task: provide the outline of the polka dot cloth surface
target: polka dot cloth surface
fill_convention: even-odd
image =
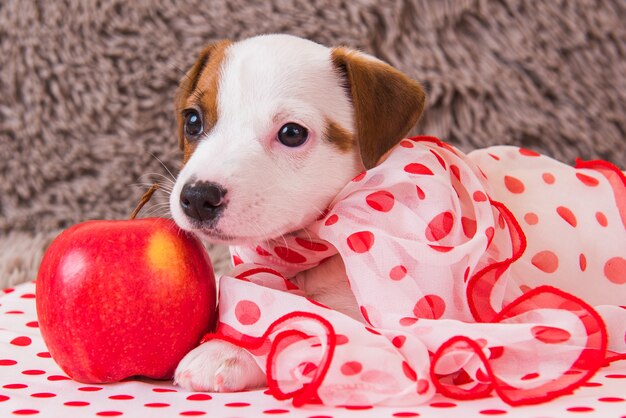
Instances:
[[[433,137],[418,137],[401,141],[376,167],[356,177],[341,191],[322,218],[299,233],[257,245],[232,248],[235,270],[220,279],[219,329],[207,338],[223,338],[248,350],[266,371],[270,393],[278,399],[291,399],[296,406],[319,403],[327,405],[416,405],[430,402],[437,392],[456,399],[473,399],[496,395],[511,406],[547,402],[585,384],[603,364],[626,356],[626,288],[626,180],[622,172],[607,162],[578,162],[576,169],[528,150],[512,147],[496,147],[466,155]],[[305,298],[288,279],[338,254],[345,264],[345,276],[358,302],[363,323]]]
[[[289,401],[280,401],[267,394],[266,390],[227,394],[212,394],[187,392],[167,382],[145,381],[132,381],[103,385],[87,385],[70,380],[51,359],[38,330],[35,309],[35,284],[28,283],[0,292],[0,417],[31,416],[45,418],[130,417],[161,418],[202,416],[220,418],[278,416],[300,418],[369,417],[382,418],[411,417],[434,418],[483,417],[496,416],[514,418],[549,418],[590,417],[617,418],[626,416],[626,361],[615,362],[600,371],[572,395],[557,399],[547,404],[517,407],[511,407],[495,396],[473,401],[461,401],[437,395],[424,405],[407,407],[371,407],[306,405],[295,409]]]

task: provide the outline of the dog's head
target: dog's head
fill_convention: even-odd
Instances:
[[[318,218],[337,193],[358,173],[373,166],[380,157],[404,137],[417,121],[424,106],[424,93],[419,84],[380,60],[346,48],[328,48],[307,40],[285,35],[264,35],[233,43],[224,40],[207,46],[180,83],[176,99],[179,143],[184,152],[184,164],[171,194],[170,209],[174,219],[181,227],[211,241],[239,244],[274,238],[300,229]]]

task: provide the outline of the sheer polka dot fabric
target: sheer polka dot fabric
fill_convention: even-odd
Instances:
[[[0,290],[0,418],[27,416],[46,418],[133,417],[167,418],[178,417],[251,417],[278,416],[298,418],[337,418],[342,417],[369,418],[396,418],[403,417],[444,418],[500,416],[510,418],[524,417],[563,418],[591,416],[600,416],[604,418],[617,418],[626,416],[626,361],[614,362],[610,367],[601,369],[597,374],[572,396],[566,396],[546,404],[513,408],[495,396],[475,401],[460,401],[437,395],[425,404],[417,406],[381,407],[347,405],[338,407],[311,405],[295,408],[290,401],[278,401],[265,390],[228,394],[213,394],[186,392],[168,382],[144,381],[127,381],[115,384],[99,385],[88,385],[72,381],[60,369],[50,357],[38,330],[35,309],[35,284],[28,283],[13,289]],[[362,372],[355,363],[340,366],[349,374]],[[345,339],[337,336],[337,344],[345,343]]]
[[[401,141],[378,166],[354,178],[336,197],[326,214],[300,234],[268,243],[232,249],[236,269],[220,281],[220,323],[215,338],[227,339],[249,350],[266,370],[271,393],[279,399],[292,399],[294,404],[321,403],[328,405],[415,405],[429,402],[436,393],[459,399],[473,399],[496,395],[511,405],[542,403],[568,393],[585,383],[604,363],[625,357],[626,301],[626,180],[622,172],[606,162],[578,162],[576,169],[523,148],[495,147],[466,155],[433,137],[418,137]],[[359,305],[365,324],[302,297],[287,278],[316,265],[339,253],[346,266],[347,279]]]

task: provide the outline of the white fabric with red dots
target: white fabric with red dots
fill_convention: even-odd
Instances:
[[[437,392],[457,399],[476,399],[496,394],[511,406],[547,402],[582,385],[606,362],[626,357],[626,310],[618,306],[626,301],[626,179],[616,167],[604,162],[578,162],[577,169],[517,147],[496,147],[466,155],[433,137],[417,137],[401,141],[379,165],[356,177],[338,194],[322,218],[299,233],[254,246],[232,248],[236,269],[220,279],[219,325],[216,333],[207,337],[226,339],[250,351],[267,374],[270,393],[278,399],[291,399],[296,406],[313,403],[332,405],[415,405],[429,402]],[[338,253],[345,263],[347,278],[367,325],[305,298],[288,279]]]
[[[512,408],[496,397],[460,402],[438,394],[426,404],[417,406],[391,407],[346,406],[340,408],[317,405],[307,405],[296,409],[287,401],[275,400],[266,389],[236,393],[200,393],[188,392],[168,382],[130,380],[118,383],[101,385],[79,383],[68,378],[50,356],[39,332],[35,306],[35,284],[25,283],[13,289],[0,290],[0,418],[27,416],[40,418],[137,417],[163,418],[182,417],[264,417],[277,416],[297,418],[391,418],[410,417],[431,418],[486,417],[495,415],[506,418],[542,417],[547,418],[569,418],[591,416],[606,418],[621,418],[626,414],[626,361],[614,362],[610,367],[602,369],[574,395],[560,398],[548,404]]]

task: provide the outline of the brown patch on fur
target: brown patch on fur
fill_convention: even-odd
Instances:
[[[356,142],[352,134],[337,123],[329,119],[326,119],[326,124],[327,128],[325,134],[325,139],[334,145],[342,151],[348,151],[354,147]]]
[[[196,143],[188,141],[184,132],[184,118],[181,110],[194,107],[199,108],[202,113],[204,130],[208,131],[214,126],[218,119],[217,106],[217,97],[220,74],[220,68],[224,59],[226,50],[232,43],[227,40],[221,40],[205,47],[192,67],[181,80],[176,96],[176,115],[178,127],[179,143],[180,148],[184,151],[183,164],[188,161],[196,147]]]
[[[347,86],[351,95],[355,113],[355,129],[362,160],[366,168],[370,168],[376,165],[378,159],[401,140],[417,122],[425,105],[425,94],[420,84],[386,63],[370,59],[356,51],[340,47],[332,49],[331,58],[334,66],[348,81]]]

